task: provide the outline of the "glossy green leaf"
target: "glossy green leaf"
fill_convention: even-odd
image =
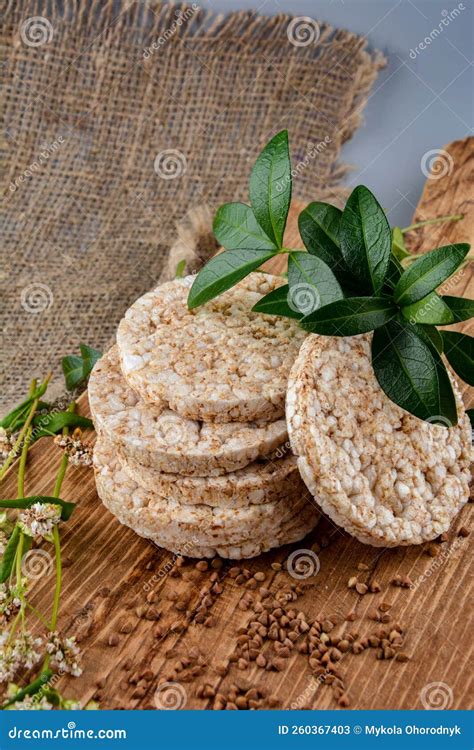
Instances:
[[[334,302],[323,307],[315,312],[304,317],[300,325],[306,330],[323,335],[338,336],[349,336],[356,335],[370,331],[382,326],[398,314],[398,310],[392,301],[384,297],[352,297]]]
[[[442,298],[445,304],[448,306],[452,313],[455,322],[461,322],[470,319],[474,317],[474,300],[452,296],[443,295]]]
[[[469,244],[461,243],[441,247],[423,255],[412,263],[403,273],[394,291],[395,301],[402,306],[410,305],[424,298],[452,275],[463,261],[469,250]]]
[[[443,340],[441,334],[434,325],[415,324],[413,327],[417,335],[424,340],[427,345],[433,348],[439,354],[443,354]]]
[[[474,386],[474,337],[462,333],[451,331],[444,331],[441,333],[444,344],[444,353],[449,363],[453,369],[465,383]]]
[[[410,252],[407,249],[405,243],[404,235],[400,227],[394,227],[392,230],[392,254],[400,261],[410,256]]]
[[[290,253],[288,257],[288,280],[289,286],[288,305],[297,312],[306,315],[331,302],[343,298],[342,290],[335,276],[327,264],[318,257],[305,252],[297,251]]]
[[[67,390],[73,390],[81,384],[84,380],[83,369],[83,362],[82,357],[74,355],[70,355],[62,358],[62,368],[65,379]]]
[[[47,388],[47,384],[43,384],[35,390],[32,396],[28,397],[7,414],[0,422],[0,427],[14,431],[21,428],[25,421],[32,405],[35,400],[40,398],[45,392]],[[38,402],[38,408],[41,408],[46,405],[42,402]]]
[[[35,442],[39,438],[60,432],[65,427],[79,427],[83,429],[94,429],[93,422],[89,419],[72,412],[67,411],[65,412],[53,412],[45,414],[39,414],[34,417],[33,424],[35,428],[32,433],[31,443]]]
[[[100,360],[102,356],[101,352],[91,347],[84,344],[80,344],[80,350],[83,362],[83,374],[84,378],[88,378],[95,364]]]
[[[424,420],[445,425],[455,425],[457,421],[456,403],[449,376],[438,353],[417,334],[415,327],[409,324],[394,320],[375,331],[372,340],[372,363],[376,377],[382,389],[391,400],[403,409],[417,417]]]
[[[275,244],[279,248],[281,248],[291,199],[292,182],[287,130],[283,130],[273,137],[265,147],[258,157],[252,170],[249,186],[250,200],[255,217],[265,233]]]
[[[390,258],[392,241],[390,228],[383,209],[367,187],[360,185],[353,190],[346,204],[342,216],[339,235],[342,254],[348,268],[360,282],[361,292],[373,293],[378,294],[383,286]]]
[[[5,582],[10,576],[14,563],[21,532],[19,527],[17,524],[14,528],[3,553],[0,564],[0,583]]]
[[[223,247],[229,250],[260,250],[277,252],[277,246],[265,233],[257,221],[251,208],[244,203],[230,203],[222,205],[218,210],[213,223],[213,230],[217,240]]]
[[[412,323],[439,325],[449,324],[454,322],[454,316],[450,309],[439,295],[435,292],[431,292],[429,295],[415,303],[402,308],[402,315]]]
[[[273,290],[258,301],[251,310],[256,312],[296,319],[301,319],[303,315],[290,307],[288,303],[289,285],[286,284]]]
[[[273,256],[274,252],[269,252],[254,250],[229,250],[219,254],[211,259],[201,270],[194,281],[188,296],[188,305],[189,309],[195,308],[211,300],[230,288]]]
[[[55,504],[61,506],[61,519],[65,521],[69,519],[75,507],[75,503],[68,502],[58,498],[47,496],[29,496],[31,497],[21,498],[0,500],[0,508],[21,509],[29,508],[32,505],[37,503],[44,504]]]
[[[393,290],[398,282],[403,272],[403,268],[401,264],[395,256],[391,253],[388,266],[387,271],[382,290],[382,292],[390,295],[391,297],[393,294]]]

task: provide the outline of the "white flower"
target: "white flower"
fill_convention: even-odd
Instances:
[[[82,673],[82,669],[80,665],[80,650],[74,637],[69,637],[62,640],[57,632],[51,632],[48,637],[48,641],[46,645],[46,650],[51,656],[51,665],[61,672],[67,672],[74,676],[78,676]]]
[[[44,537],[50,539],[54,526],[59,523],[61,514],[61,506],[51,503],[35,503],[20,513],[18,517],[18,523],[22,531],[29,536],[36,538],[40,538]]]

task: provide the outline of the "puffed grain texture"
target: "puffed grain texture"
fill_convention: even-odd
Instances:
[[[264,295],[285,282],[279,277],[256,271],[217,298],[196,309],[188,310],[187,298],[194,276],[165,283],[138,299],[127,311],[118,328],[117,340],[123,373],[128,383],[148,403],[164,402],[174,411],[187,418],[218,422],[266,420],[273,421],[283,416],[288,373],[306,335],[293,319],[250,312],[253,305]]]
[[[372,369],[369,336],[359,336],[348,339],[323,337],[312,335],[304,343],[290,374],[286,410],[291,445],[303,479],[321,508],[330,518],[364,543],[387,547],[421,543],[435,538],[446,530],[469,496],[470,463],[472,459],[470,423],[457,388],[454,383],[459,415],[458,425],[449,429],[417,419],[390,401],[379,386]]]
[[[182,417],[162,405],[150,405],[143,402],[140,398],[126,383],[121,373],[117,350],[114,346],[95,366],[90,377],[88,390],[91,413],[97,431],[102,433],[119,449],[132,459],[163,472],[193,476],[218,475],[237,470],[260,458],[274,452],[287,438],[286,422],[283,418],[275,422],[214,424],[199,422]]]
[[[100,437],[96,443],[94,454],[94,465],[98,495],[106,506],[120,521],[144,537],[150,538],[167,549],[178,550],[185,544],[209,550],[232,548],[236,550],[244,548],[253,549],[258,547],[260,551],[292,541],[296,535],[305,536],[316,524],[320,515],[308,493],[303,496],[298,494],[275,503],[256,505],[241,509],[220,509],[207,506],[190,506],[168,500],[139,487],[122,468],[112,448]]]
[[[236,508],[273,502],[299,491],[303,495],[307,491],[299,473],[296,457],[290,454],[280,458],[274,456],[260,459],[237,471],[214,477],[192,477],[161,472],[157,470],[143,465],[119,449],[118,457],[123,468],[140,487],[177,502],[193,505],[205,504],[213,507]]]

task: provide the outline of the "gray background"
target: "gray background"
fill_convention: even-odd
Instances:
[[[472,0],[464,0],[460,8],[458,0],[315,0],[266,0],[260,3],[243,0],[202,0],[199,5],[217,11],[256,9],[260,13],[270,15],[282,12],[311,17],[367,36],[371,47],[382,50],[389,62],[377,80],[365,112],[365,122],[349,143],[344,146],[343,159],[356,167],[347,180],[351,186],[362,182],[372,189],[387,210],[391,224],[404,226],[409,224],[426,178],[421,169],[421,160],[428,150],[441,148],[452,140],[460,139],[471,133],[473,118],[473,7]],[[461,13],[413,60],[410,54],[454,8],[459,8]]]

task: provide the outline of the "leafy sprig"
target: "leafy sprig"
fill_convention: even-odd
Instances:
[[[350,336],[374,331],[372,342],[372,366],[380,386],[392,401],[420,419],[448,426],[457,423],[456,401],[443,358],[443,354],[457,374],[468,383],[473,383],[473,337],[449,331],[440,334],[436,327],[474,318],[474,301],[440,294],[436,290],[461,267],[469,251],[469,244],[457,243],[437,248],[420,256],[410,255],[405,243],[405,233],[426,224],[461,219],[459,215],[420,222],[404,229],[390,226],[382,207],[367,187],[359,185],[352,191],[343,210],[323,202],[312,202],[299,214],[298,225],[305,249],[293,250],[284,247],[283,238],[291,200],[292,180],[287,130],[274,136],[259,155],[250,175],[250,204],[230,203],[219,207],[213,224],[214,234],[225,250],[210,260],[198,274],[189,292],[188,305],[191,310],[220,295],[277,254],[286,253],[288,258],[287,283],[267,294],[253,308],[254,312],[276,315],[297,319],[305,330],[321,335]]]
[[[39,669],[26,686],[22,687],[10,681],[5,695],[0,698],[0,710],[15,708],[81,708],[77,701],[65,699],[54,686],[58,674],[69,672],[74,675],[80,674],[79,651],[74,638],[62,638],[57,631],[62,584],[62,566],[60,526],[69,520],[75,508],[75,504],[60,498],[61,489],[71,455],[65,449],[60,461],[54,485],[49,495],[25,496],[25,477],[29,448],[36,438],[61,432],[64,440],[68,439],[69,427],[92,427],[91,421],[75,414],[75,401],[71,403],[66,411],[52,411],[40,413],[51,407],[40,399],[46,392],[50,376],[39,387],[33,379],[27,398],[4,417],[1,423],[3,442],[8,438],[12,447],[0,471],[0,479],[4,476],[19,453],[17,480],[17,498],[0,500],[0,541],[4,549],[0,559],[0,622],[6,635],[0,650],[0,682],[4,682],[20,671],[27,674],[39,663]],[[52,562],[54,557],[55,577],[51,614],[41,613],[30,601],[30,589],[28,554],[45,556]],[[33,634],[29,627],[29,617],[32,613],[44,629],[44,638]],[[44,549],[37,552],[31,550],[32,545],[52,544],[54,551],[52,555]],[[79,436],[74,433],[74,447],[80,445]],[[11,437],[10,432],[19,430],[18,437]],[[82,354],[88,355],[88,347],[81,348]],[[97,708],[92,701],[86,708]]]

